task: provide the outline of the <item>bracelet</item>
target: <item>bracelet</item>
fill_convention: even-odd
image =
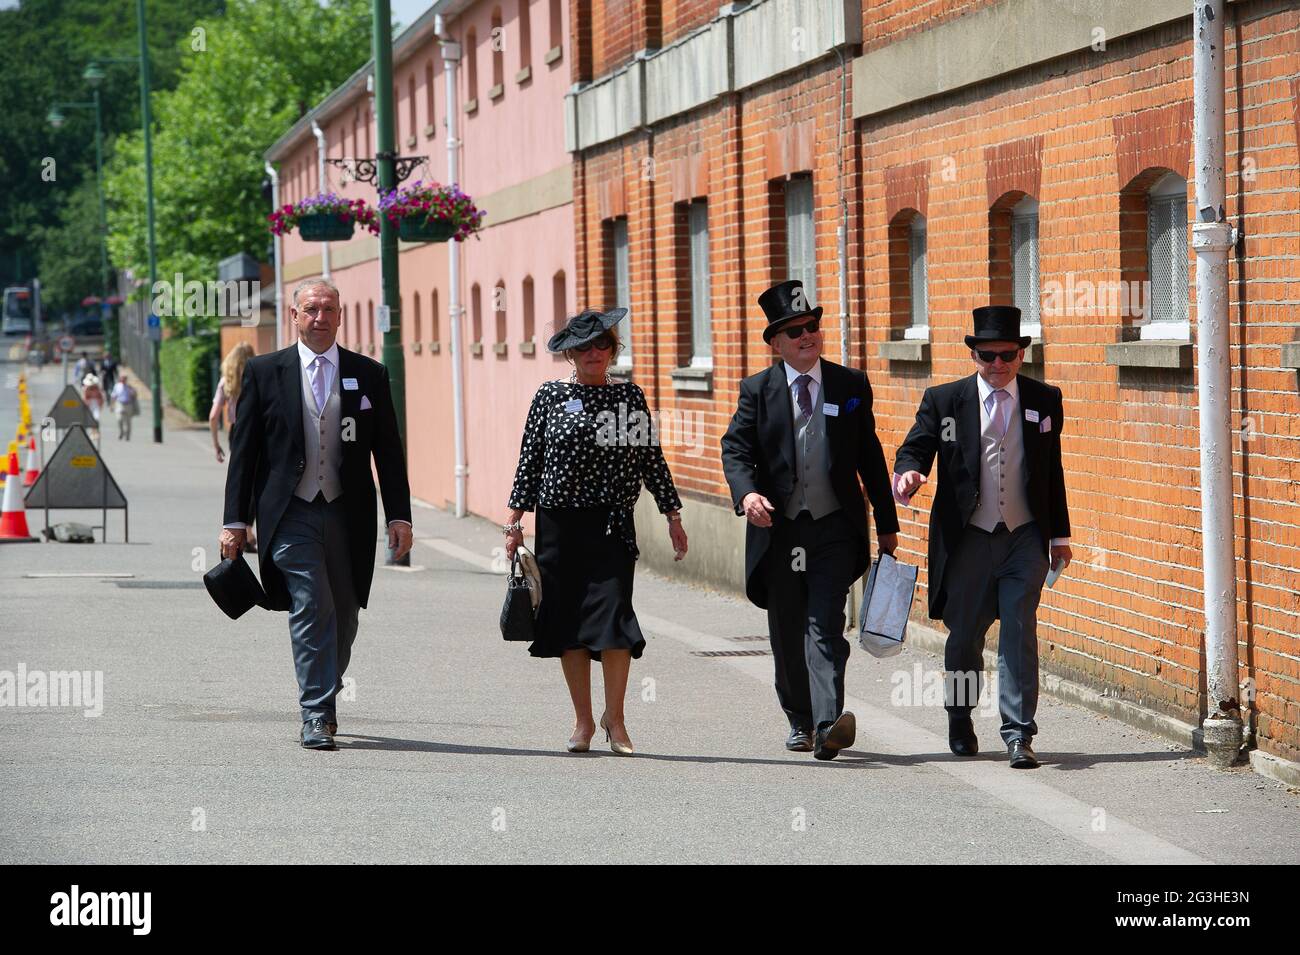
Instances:
[[[509,534],[514,531],[518,531],[522,533],[523,529],[521,521],[516,521],[512,523],[502,525],[502,533]]]
[[[675,514],[667,515],[667,519],[669,523],[680,523],[682,519],[680,513]]]

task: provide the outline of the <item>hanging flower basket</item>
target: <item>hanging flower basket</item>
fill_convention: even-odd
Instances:
[[[476,207],[471,197],[462,192],[457,185],[443,186],[435,182],[426,184],[419,180],[412,185],[380,194],[378,212],[398,227],[400,239],[413,242],[443,242],[449,239],[459,242],[479,230],[486,213]]]
[[[331,192],[305,198],[294,204],[287,204],[268,216],[271,231],[279,237],[297,229],[303,241],[320,242],[345,241],[353,236],[357,224],[364,225],[372,234],[378,234],[379,228],[376,210],[360,199],[347,200]]]
[[[456,235],[458,228],[455,224],[441,220],[420,219],[416,217],[407,217],[400,220],[398,227],[398,234],[400,239],[407,242],[445,242],[451,239]]]

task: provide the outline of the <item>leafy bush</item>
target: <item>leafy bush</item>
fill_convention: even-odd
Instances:
[[[206,420],[215,386],[212,374],[213,362],[219,360],[219,337],[214,335],[192,337],[174,336],[161,342],[160,355],[161,381],[165,398],[195,421]]]

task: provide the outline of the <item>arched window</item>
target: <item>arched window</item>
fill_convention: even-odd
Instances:
[[[1148,271],[1151,285],[1148,317],[1152,323],[1164,323],[1152,337],[1162,337],[1167,328],[1172,333],[1175,325],[1181,328],[1173,337],[1188,337],[1188,322],[1187,181],[1171,171],[1155,183],[1148,193],[1147,244]]]
[[[508,330],[507,310],[506,306],[507,296],[504,280],[498,280],[493,289],[493,308],[495,315],[495,341],[497,345],[504,346],[507,340]],[[503,351],[503,347],[498,349],[499,354]]]
[[[340,326],[341,335],[345,343],[349,340],[348,315],[348,307],[345,303],[342,307],[342,318]]]
[[[521,70],[531,67],[531,35],[530,12],[530,0],[518,0],[518,14],[517,18],[518,26],[519,68]]]
[[[439,306],[439,295],[438,291],[435,287],[431,292],[430,297],[430,342],[435,344],[440,342],[441,313]]]
[[[891,326],[895,337],[910,339],[929,339],[927,288],[928,276],[926,219],[918,210],[907,208],[899,211],[889,223],[889,274]]]
[[[471,288],[470,302],[471,306],[471,344],[478,345],[481,351],[482,335],[482,323],[481,290],[478,284],[474,283]]]
[[[568,317],[567,292],[566,276],[564,271],[560,270],[553,275],[552,284],[552,317],[551,332],[553,333],[559,330]],[[563,355],[556,354],[552,357],[557,360],[563,360]]]
[[[408,109],[409,121],[408,138],[414,138],[417,134],[416,78],[413,70],[408,77]]]
[[[488,95],[493,96],[500,96],[504,88],[504,58],[505,36],[500,6],[492,10],[491,19],[492,81],[493,91]]]
[[[427,125],[431,132],[436,129],[436,102],[433,59],[428,59],[425,65],[425,81]]]
[[[523,332],[522,341],[526,343],[535,343],[534,283],[531,276],[525,276],[522,285],[521,303],[523,322]]]
[[[1036,198],[1020,191],[1011,191],[1001,196],[989,210],[989,260],[990,304],[1013,305],[1021,310],[1021,333],[1035,338],[1041,335],[1041,295],[1039,241],[1039,207]]]
[[[422,339],[422,328],[421,301],[419,292],[418,291],[413,294],[413,325],[412,329],[414,342],[420,342]]]
[[[563,19],[562,0],[550,0],[549,18],[550,50],[557,50],[562,49],[565,30]]]
[[[367,316],[367,325],[365,333],[367,345],[373,348],[375,331],[374,310],[374,305],[373,300],[368,301]]]
[[[478,94],[477,45],[476,29],[470,26],[466,35],[464,57],[465,55],[465,75],[467,87],[466,96],[466,102],[476,101]]]

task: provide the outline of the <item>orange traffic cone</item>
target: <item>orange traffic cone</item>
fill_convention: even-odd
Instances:
[[[10,442],[8,458],[8,479],[5,485],[3,501],[3,510],[0,514],[0,540],[32,540],[27,524],[18,459],[17,442]]]
[[[29,487],[35,482],[39,476],[40,470],[35,437],[32,434],[29,439],[27,462],[26,469],[23,476],[23,487]]]

